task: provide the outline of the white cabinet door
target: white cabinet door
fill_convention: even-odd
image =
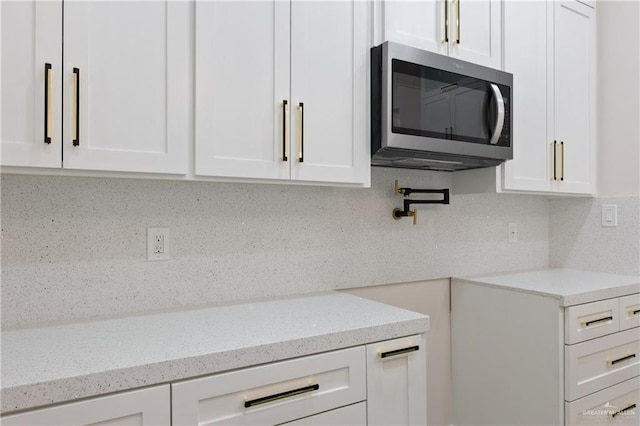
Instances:
[[[64,8],[64,68],[62,84],[64,112],[63,167],[72,169],[147,172],[184,174],[187,167],[188,122],[190,25],[191,13],[189,3],[155,0],[151,1],[85,2],[67,2]]]
[[[291,92],[292,96],[291,115],[291,147],[292,179],[308,181],[329,182],[368,183],[370,169],[367,146],[367,71],[368,67],[367,4],[358,0],[337,2],[293,0],[291,7]]]
[[[4,426],[22,426],[26,425],[35,426],[78,426],[82,425],[101,426],[155,426],[170,425],[170,390],[169,385],[155,387],[86,400],[79,402],[65,404],[54,407],[30,411],[19,414],[2,417],[1,422]]]
[[[514,158],[504,164],[503,189],[510,190],[541,191],[547,192],[552,190],[553,145],[549,143],[553,137],[548,135],[547,97],[551,86],[546,75],[552,62],[551,52],[548,48],[548,23],[553,22],[553,4],[542,1],[534,1],[524,2],[506,1],[504,5],[504,70],[513,74],[514,109],[513,126]]]
[[[418,335],[367,345],[367,401],[368,425],[427,425],[426,400],[426,355],[425,340],[423,335]]]
[[[595,10],[577,1],[554,1],[554,97],[553,101],[554,119],[554,137],[561,145],[559,155],[561,178],[558,184],[558,191],[570,193],[595,193],[595,73],[596,67]]]
[[[288,153],[288,118],[282,101],[287,101],[286,109],[292,110],[289,92],[290,54],[290,3],[286,1],[202,1],[196,3],[195,122],[195,171],[196,175],[255,178],[289,179],[291,157]]]
[[[375,44],[379,44],[385,41],[392,41],[425,50],[446,55],[448,51],[448,43],[446,39],[446,33],[447,27],[445,17],[446,9],[446,2],[442,0],[426,0],[422,1],[406,0],[385,0],[379,4],[379,8],[375,9],[377,15],[375,24],[378,29]]]
[[[449,13],[451,20],[449,26],[449,55],[467,61],[497,69],[501,69],[501,54],[502,42],[501,38],[502,18],[502,0],[454,0],[449,3]]]
[[[1,25],[1,94],[1,149],[0,164],[7,166],[61,167],[61,108],[60,87],[62,71],[62,1],[4,1],[0,3]],[[51,65],[47,76],[46,64]]]

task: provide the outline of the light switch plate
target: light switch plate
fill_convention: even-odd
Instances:
[[[602,227],[617,227],[617,205],[613,204],[611,205],[602,205]]]

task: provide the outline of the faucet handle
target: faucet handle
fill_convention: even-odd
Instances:
[[[409,210],[407,215],[413,218],[413,225],[416,225],[417,223],[417,210]]]

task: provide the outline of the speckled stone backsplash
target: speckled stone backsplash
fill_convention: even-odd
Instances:
[[[2,175],[2,325],[4,329],[41,323],[228,301],[482,273],[548,267],[549,255],[549,203],[544,197],[507,195],[453,195],[450,205],[419,206],[418,224],[414,226],[410,219],[393,220],[391,210],[401,205],[402,198],[393,193],[394,178],[404,186],[423,188],[451,187],[451,174],[445,173],[373,168],[371,189],[352,189],[309,186],[62,177]],[[152,226],[170,227],[171,261],[146,262],[146,228]],[[518,243],[507,243],[509,221],[518,223]]]
[[[640,275],[640,196],[627,197],[560,199],[550,201],[550,266],[621,274]],[[607,204],[617,205],[618,227],[603,227],[601,223],[601,206]]]

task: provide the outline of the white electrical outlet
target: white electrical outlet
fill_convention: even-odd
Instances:
[[[508,226],[508,240],[510,243],[514,243],[518,241],[517,228],[517,224],[515,223],[509,223]]]
[[[149,261],[170,260],[169,230],[169,228],[155,228],[149,227],[147,230],[147,260]]]

